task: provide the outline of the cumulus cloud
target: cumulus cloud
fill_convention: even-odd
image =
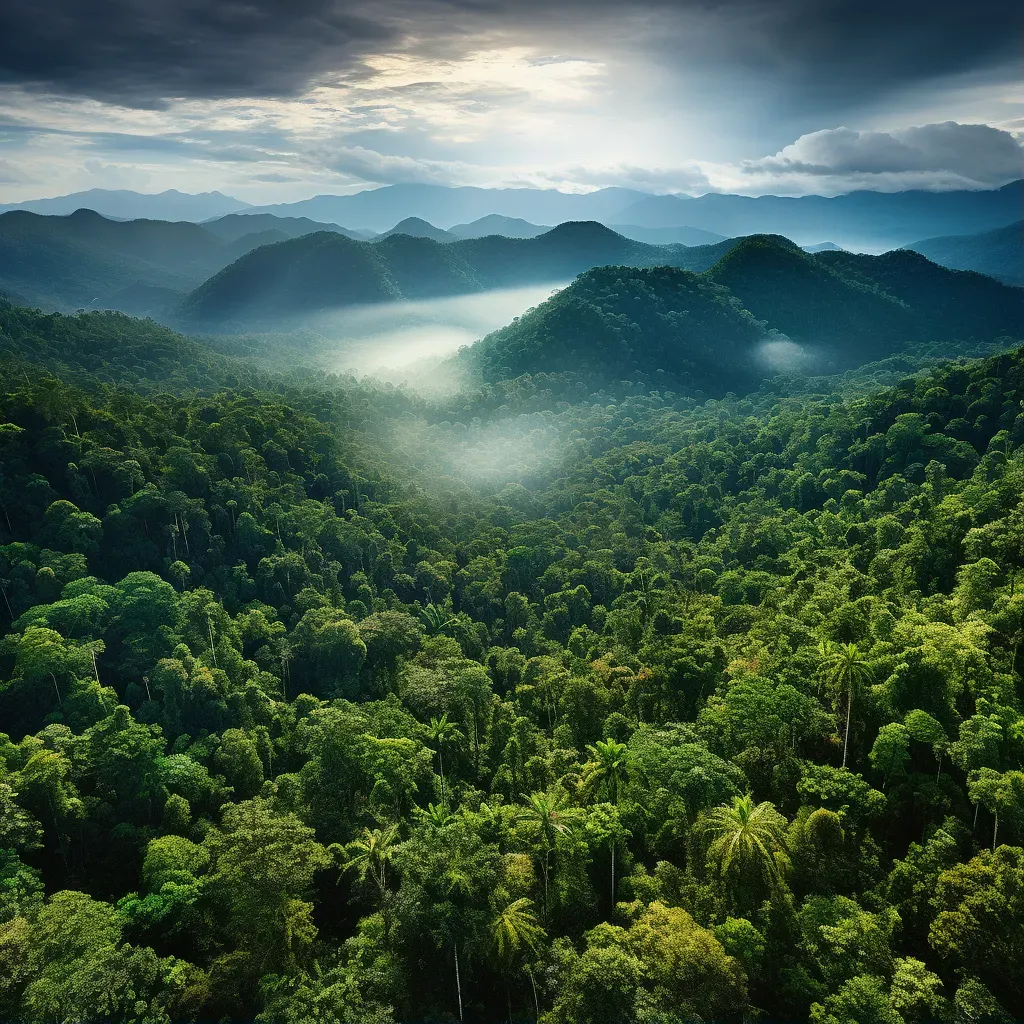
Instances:
[[[743,162],[739,168],[743,175],[754,178],[796,182],[802,179],[815,188],[831,180],[844,186],[893,188],[898,187],[985,188],[1001,185],[1024,174],[1024,149],[1012,133],[988,125],[945,122],[888,131],[858,131],[843,127],[807,133],[772,156]]]
[[[441,184],[463,184],[479,175],[480,169],[452,161],[441,161],[385,154],[360,146],[351,146],[316,152],[323,166],[335,172],[348,175],[355,179],[380,184],[403,184],[418,183]]]

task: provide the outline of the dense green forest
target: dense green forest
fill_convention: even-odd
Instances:
[[[754,266],[766,249],[757,241],[705,280],[672,269],[596,271],[461,358],[486,368],[469,386],[448,396],[263,363],[245,339],[206,344],[119,314],[49,315],[0,304],[0,1020],[29,1022],[258,1020],[261,1024],[538,1021],[555,1024],[811,1021],[823,1024],[1009,1021],[1024,1016],[1024,579],[1024,349],[938,363],[922,342],[993,343],[1020,294],[966,274],[933,302],[950,306],[947,335],[930,333],[913,253],[880,266],[843,254],[785,254],[769,269],[799,283],[782,312],[810,332],[824,312],[810,300],[833,287],[886,335],[876,364],[832,378],[753,379],[714,337],[751,346],[777,290]],[[656,372],[672,352],[693,362],[670,379]]]

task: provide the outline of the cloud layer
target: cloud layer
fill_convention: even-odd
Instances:
[[[219,188],[255,202],[287,201],[317,192],[345,191],[370,183],[525,184],[580,189],[616,184],[652,191],[831,192],[857,189],[988,187],[1021,175],[1020,149],[1012,133],[1024,126],[1024,103],[1014,96],[1017,11],[1005,0],[977,0],[967,16],[959,4],[908,0],[641,0],[629,4],[600,0],[96,0],[39,0],[0,5],[0,202],[134,180],[190,192]]]

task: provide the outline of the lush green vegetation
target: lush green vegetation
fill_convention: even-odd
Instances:
[[[707,270],[735,241],[695,247],[651,245],[630,240],[596,222],[568,222],[530,239],[494,235],[445,241],[429,237],[424,227],[411,226],[413,234],[391,233],[373,242],[362,242],[324,231],[254,250],[202,284],[187,299],[180,312],[186,323],[227,324],[282,319],[347,305],[463,294],[493,288],[567,280],[594,266],[617,264],[644,267],[671,265],[698,271]]]
[[[453,363],[492,383],[525,374],[566,374],[573,381],[600,382],[642,375],[660,387],[716,396],[745,392],[781,370],[843,369],[886,357],[928,340],[963,342],[1024,336],[1024,292],[975,273],[949,271],[912,252],[900,251],[876,257],[839,252],[805,253],[787,240],[773,236],[752,236],[723,244],[727,250],[704,275],[664,266],[647,269],[604,267],[587,272],[555,296],[464,352]]]
[[[258,1020],[262,1022],[533,1021],[561,1024],[809,1019],[820,1024],[1005,1021],[1024,1013],[1024,693],[1022,689],[1024,526],[1024,350],[911,374],[912,351],[847,379],[772,383],[704,402],[681,385],[643,376],[644,337],[666,357],[671,317],[691,314],[689,357],[711,374],[714,335],[747,345],[762,329],[713,282],[669,269],[624,274],[619,267],[589,274],[549,306],[586,319],[574,351],[562,355],[523,318],[509,333],[551,373],[489,380],[449,398],[307,373],[279,374],[117,313],[63,317],[0,307],[0,1018],[13,1021]],[[523,369],[492,340],[480,349],[496,371]],[[889,310],[900,298],[862,286],[855,293]],[[626,305],[617,330],[605,306],[612,292]]]

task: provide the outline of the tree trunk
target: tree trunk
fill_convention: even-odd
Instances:
[[[530,979],[535,1007],[535,1024],[539,1021],[539,1004],[535,982],[532,970],[528,970],[528,975]]]
[[[614,912],[615,904],[615,844],[613,840],[611,844],[611,904],[612,912]]]
[[[62,702],[57,681],[54,674],[50,673],[52,681],[54,686],[58,704],[59,707],[62,708]]]
[[[461,985],[457,944],[453,939],[454,960],[457,991],[459,1021],[463,1021],[463,1011]]]
[[[996,848],[999,819],[998,816],[998,807],[996,807],[994,811],[994,818],[993,841],[992,850],[994,854]]]
[[[852,687],[848,692],[848,704],[846,724],[845,730],[842,767],[846,768],[847,759],[848,743],[851,715],[852,717]]]
[[[443,759],[442,746],[439,744],[438,754],[439,760],[441,787],[441,794],[442,806],[446,805],[445,785],[444,780]]]

